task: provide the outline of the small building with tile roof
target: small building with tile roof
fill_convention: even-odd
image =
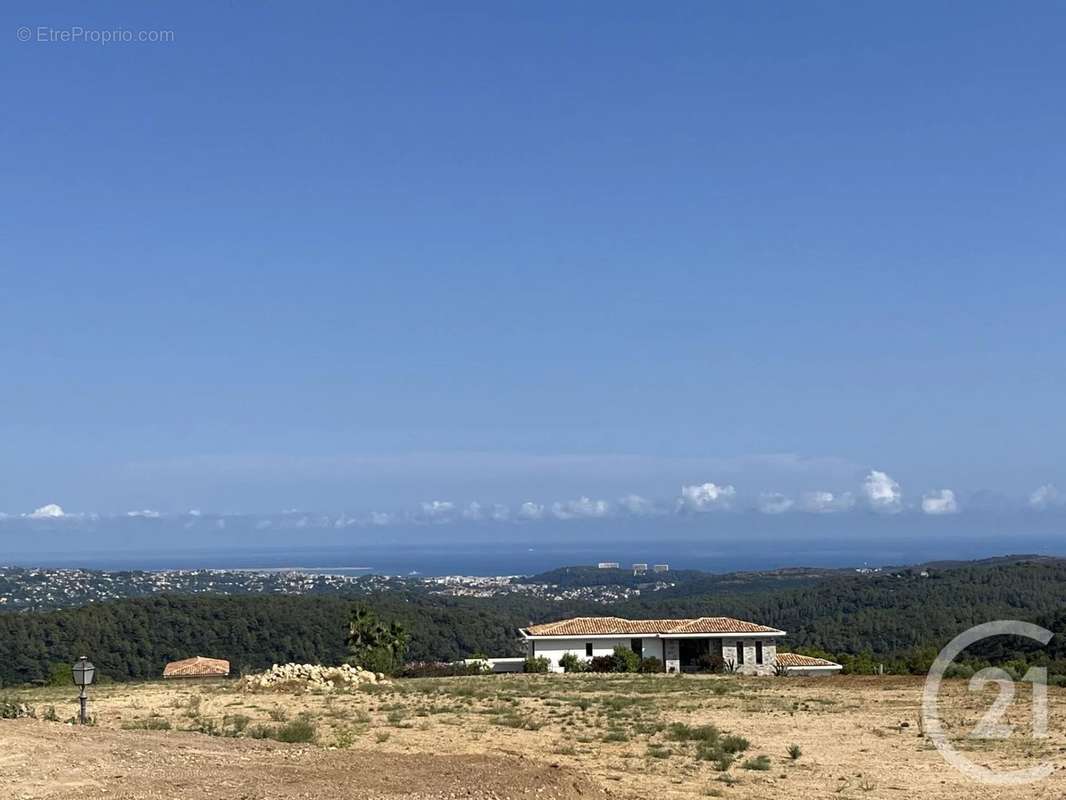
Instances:
[[[841,664],[824,659],[793,653],[777,652],[777,662],[778,671],[787,675],[808,676],[816,676],[839,673],[842,669]]]
[[[597,656],[611,655],[618,645],[630,648],[643,658],[655,657],[661,661],[665,672],[693,672],[724,665],[728,669],[747,674],[774,674],[778,664],[777,640],[786,635],[785,631],[748,621],[727,617],[704,617],[680,619],[627,619],[619,617],[580,617],[529,626],[519,630],[526,643],[529,657],[546,657],[552,671],[562,671],[559,661],[567,652],[587,661]]]
[[[226,660],[198,656],[168,663],[164,667],[163,675],[164,679],[181,678],[212,678],[227,677],[230,672],[230,663]]]

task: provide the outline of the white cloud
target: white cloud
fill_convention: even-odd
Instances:
[[[731,485],[720,486],[711,482],[698,485],[682,486],[680,496],[678,500],[678,508],[701,512],[717,509],[728,509],[736,495],[735,487]]]
[[[602,500],[594,500],[583,496],[576,500],[552,503],[552,514],[559,519],[592,518],[601,518],[607,516],[610,510],[609,502]]]
[[[957,513],[959,509],[955,494],[951,489],[943,489],[936,491],[924,494],[921,504],[922,511],[927,514],[936,515],[950,514]]]
[[[1066,497],[1054,486],[1050,484],[1046,484],[1039,487],[1030,494],[1029,501],[1030,507],[1038,510],[1042,510],[1066,504]]]
[[[395,520],[392,514],[385,512],[370,511],[368,522],[372,525],[377,526],[386,526],[391,524]]]
[[[543,505],[527,501],[521,504],[517,515],[522,519],[529,520],[538,520],[543,518],[545,510]]]
[[[825,491],[812,491],[804,494],[801,499],[800,508],[804,511],[815,513],[831,513],[849,510],[854,504],[854,497],[850,492],[836,493]]]
[[[863,492],[871,507],[876,510],[888,512],[896,512],[902,509],[902,494],[899,484],[883,471],[871,470],[863,483]]]
[[[510,518],[510,509],[505,505],[498,504],[484,505],[475,501],[469,503],[461,512],[462,518],[469,521],[473,521],[490,520],[499,522],[506,521]]]
[[[629,514],[635,516],[649,516],[658,512],[654,502],[646,498],[636,494],[629,494],[619,500],[618,505]]]
[[[61,518],[67,515],[58,504],[48,504],[36,509],[27,516],[36,519],[50,519]]]
[[[451,520],[454,516],[456,509],[455,504],[449,501],[443,501],[435,500],[421,503],[421,509],[423,517],[434,522],[443,522]]]
[[[785,513],[793,507],[794,501],[782,494],[778,493],[763,493],[759,499],[759,509],[762,513],[771,514],[778,514]]]
[[[126,517],[153,518],[158,518],[162,515],[157,511],[145,509],[146,510],[135,510],[126,512]]]

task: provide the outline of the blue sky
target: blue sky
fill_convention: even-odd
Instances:
[[[685,506],[685,487],[716,487],[731,510],[806,509],[825,491],[852,510],[920,513],[927,495],[971,520],[989,506],[1028,510],[1039,486],[1066,487],[1064,204],[1066,196],[1063,5],[1032,3],[1023,15],[1004,4],[711,4],[559,3],[205,4],[201,7],[99,3],[8,4],[0,11],[6,112],[0,131],[0,511],[17,516],[55,502],[71,513],[180,512],[269,513],[296,508],[410,519],[436,503],[489,507],[582,508],[625,514],[632,494],[673,515]],[[88,30],[173,31],[168,43],[47,41],[73,25]],[[1056,508],[1063,495],[1046,488],[1035,505]]]

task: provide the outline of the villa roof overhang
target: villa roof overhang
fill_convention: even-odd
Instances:
[[[702,617],[691,619],[630,620],[618,617],[580,617],[532,626],[519,630],[525,639],[554,639],[592,637],[613,638],[645,637],[650,638],[705,638],[726,636],[757,637],[784,636],[784,631],[750,622],[727,617]]]

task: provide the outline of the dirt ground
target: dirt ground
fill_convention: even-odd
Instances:
[[[941,713],[955,746],[978,765],[1014,770],[1046,761],[1056,764],[1052,776],[1023,787],[978,784],[946,763],[923,733],[920,721],[921,679],[885,677],[775,678],[664,676],[518,675],[401,681],[328,694],[300,687],[245,692],[232,682],[117,684],[93,690],[95,726],[80,728],[63,723],[77,710],[68,689],[4,692],[36,707],[37,720],[0,721],[0,798],[18,800],[65,798],[233,798],[237,800],[331,800],[335,798],[503,798],[654,797],[666,800],[704,796],[766,798],[786,793],[799,797],[888,798],[1058,799],[1066,795],[1065,692],[1051,688],[1048,739],[1029,736],[1029,693],[1020,688],[1003,718],[1017,729],[1009,740],[980,740],[967,737],[996,698],[995,690],[972,694],[964,681],[947,681],[941,694]],[[710,755],[695,735],[710,726],[744,740],[725,761]],[[275,738],[313,738],[313,743],[283,743]]]
[[[28,720],[0,722],[0,797],[12,800],[30,800],[77,797],[87,800],[140,800],[150,798],[200,800],[300,800],[394,798],[417,800],[459,798],[503,800],[513,798],[603,798],[608,795],[568,770],[555,768],[523,758],[482,755],[451,756],[381,752],[366,750],[333,751],[310,745],[290,745],[244,739],[211,738],[201,734],[101,730]]]

